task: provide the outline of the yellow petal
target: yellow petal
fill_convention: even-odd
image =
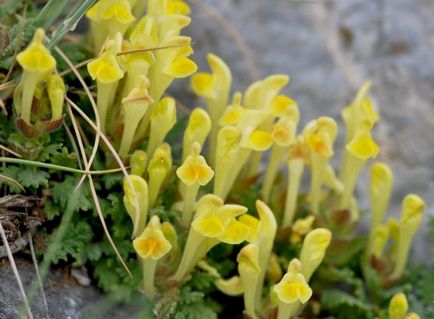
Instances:
[[[273,126],[271,134],[273,140],[277,145],[282,146],[288,146],[294,142],[295,140],[295,126],[292,121],[291,121],[287,119],[283,118],[273,125]]]
[[[226,228],[225,232],[224,233],[219,239],[221,241],[228,244],[239,244],[244,241],[247,237],[249,232],[249,228],[247,226],[240,222],[235,219],[233,219]]]
[[[21,67],[25,70],[31,72],[48,73],[55,69],[56,63],[49,50],[43,45],[43,41],[45,36],[43,29],[37,29],[34,36],[32,41],[26,49],[17,55],[17,60]]]
[[[172,247],[170,243],[164,236],[161,230],[157,229],[152,229],[147,227],[140,236],[133,241],[133,245],[136,251],[142,259],[150,258],[154,260],[158,260],[168,253]]]
[[[304,285],[300,285],[299,290],[300,298],[300,302],[304,304],[305,303],[311,298],[312,294],[313,293],[311,288],[307,285],[306,284]]]
[[[372,157],[374,158],[378,155],[379,151],[379,147],[372,138],[370,133],[367,131],[359,131],[355,136],[351,142],[345,148],[353,155],[363,160],[366,160]]]
[[[202,156],[198,156],[188,155],[182,166],[177,169],[176,174],[185,184],[189,185],[193,185],[197,183],[202,186],[207,184],[211,180],[214,175],[214,173],[210,166],[206,162],[205,158]]]
[[[214,83],[212,75],[208,73],[197,73],[191,77],[191,84],[193,92],[198,96],[211,97],[213,93],[213,89]]]
[[[274,116],[279,117],[283,117],[287,118],[296,123],[299,121],[299,113],[297,103],[292,99],[286,96],[282,95],[277,95],[279,96],[274,97],[269,107],[270,113]]]
[[[224,226],[220,219],[216,216],[215,215],[211,215],[211,216],[204,218],[198,218],[193,221],[192,225],[193,229],[205,237],[214,238],[221,236],[224,232],[225,231]]]
[[[394,295],[390,302],[389,307],[389,318],[392,319],[403,319],[408,310],[408,304],[406,296],[402,293],[399,293]]]
[[[254,130],[250,135],[248,139],[248,142],[247,147],[248,147],[256,151],[264,151],[271,147],[273,140],[271,134],[267,132],[260,130]]]
[[[315,134],[311,134],[307,136],[307,143],[309,147],[312,151],[317,153],[324,157],[329,157],[333,156],[332,142],[330,136],[326,133],[322,132],[322,133]]]
[[[191,13],[191,10],[188,4],[183,1],[170,1],[167,5],[167,14],[171,14],[188,15]]]
[[[120,67],[114,55],[107,52],[105,52],[97,59],[89,63],[87,66],[88,71],[93,80],[101,81],[99,82],[104,83],[112,83],[117,81],[121,79],[124,75],[124,73]]]
[[[193,61],[188,58],[184,56],[180,56],[180,57],[175,58],[173,62],[167,67],[163,70],[165,74],[175,78],[183,78],[189,76],[195,72],[197,71],[197,66]]]
[[[257,246],[253,244],[249,244],[247,245],[242,248],[237,256],[237,261],[239,265],[239,267],[241,267],[245,270],[250,271],[255,273],[261,271],[258,260],[259,256],[259,251]]]
[[[98,8],[98,18],[103,20],[114,19],[118,22],[122,24],[127,24],[133,22],[135,19],[131,12],[131,8],[130,3],[126,0],[101,0],[100,4]]]
[[[402,209],[401,222],[408,223],[406,222],[410,222],[413,220],[420,220],[426,206],[424,200],[420,197],[411,193],[404,198],[402,205]]]
[[[240,222],[247,226],[249,229],[248,235],[246,239],[247,241],[252,242],[255,238],[257,234],[259,227],[259,220],[251,215],[247,214],[242,214],[244,215],[240,216],[239,221]]]

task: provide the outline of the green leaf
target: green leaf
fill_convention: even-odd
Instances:
[[[68,203],[70,194],[73,192],[78,191],[79,193],[79,197],[75,207],[74,206],[74,211],[82,210],[83,211],[87,211],[93,208],[93,202],[91,202],[92,195],[91,194],[88,186],[85,182],[78,190],[75,190],[76,184],[76,178],[72,176],[67,176],[63,182],[54,182],[52,187],[53,201],[60,206],[60,209],[65,209]]]
[[[33,189],[31,190],[35,190],[37,189],[41,186],[48,188],[48,180],[50,176],[46,171],[37,170],[29,168],[27,168],[20,172],[17,177],[18,177],[18,180],[24,188],[29,187]]]
[[[16,166],[8,166],[4,167],[0,167],[0,174],[18,181],[18,175],[21,170],[21,168]],[[6,180],[0,178],[0,185],[4,184],[8,186],[11,193],[20,193],[22,192],[20,188],[15,184]]]
[[[373,313],[372,306],[368,303],[361,300],[345,292],[340,291],[336,290],[323,290],[320,297],[320,302],[323,308],[327,310],[332,314],[335,315],[336,319],[358,318],[359,319],[371,319],[375,317]]]
[[[76,223],[71,222],[68,226],[66,230],[65,235],[58,250],[57,249],[55,253],[52,260],[55,264],[62,260],[66,261],[72,257],[74,266],[81,266],[86,262],[87,248],[92,239],[93,235],[91,227],[84,221],[79,221]],[[49,241],[52,240],[50,236]]]

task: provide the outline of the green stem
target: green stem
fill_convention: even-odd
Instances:
[[[50,0],[49,0],[41,10],[36,18],[35,25],[44,29],[47,30],[53,23],[62,13],[65,7],[68,3],[68,1]]]
[[[29,160],[14,158],[4,157],[0,157],[0,163],[8,163],[25,165],[44,168],[74,173],[83,174],[98,175],[114,173],[122,171],[120,169],[99,170],[93,171],[87,171],[58,165]]]
[[[189,227],[190,224],[193,218],[194,208],[196,201],[197,194],[199,189],[200,185],[196,183],[197,184],[191,185],[186,185],[184,195],[185,195],[183,199],[184,202],[182,215],[181,222],[183,226],[188,227]]]
[[[154,296],[156,291],[154,283],[156,267],[157,265],[157,261],[150,258],[149,258],[142,260],[143,283],[143,288],[145,293],[148,297],[152,297]]]
[[[293,219],[294,219],[298,193],[302,175],[304,170],[304,163],[303,159],[292,159],[287,163],[288,169],[288,186],[285,204],[285,209],[283,218],[282,223],[282,227],[285,228],[291,226]]]
[[[65,19],[61,27],[56,30],[53,34],[48,44],[48,48],[53,48],[60,40],[66,33],[74,29],[78,22],[85,14],[91,6],[95,4],[97,0],[83,0],[76,10],[72,10],[70,15]],[[53,0],[53,2],[64,2],[59,0]],[[63,1],[66,2],[68,1]]]

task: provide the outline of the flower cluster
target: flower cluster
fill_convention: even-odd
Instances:
[[[197,270],[212,274],[214,286],[224,294],[243,297],[245,314],[250,318],[271,318],[286,319],[301,314],[304,307],[323,287],[314,284],[316,276],[321,276],[320,265],[340,267],[339,255],[351,250],[358,223],[364,216],[354,195],[359,175],[371,159],[379,155],[379,147],[373,137],[379,116],[369,94],[370,83],[366,83],[342,112],[345,129],[345,142],[340,168],[336,171],[332,159],[339,134],[335,118],[322,116],[299,128],[299,105],[282,91],[290,80],[285,74],[273,74],[253,83],[243,92],[231,92],[232,77],[230,67],[215,54],[208,54],[209,72],[197,72],[197,65],[188,57],[193,53],[191,39],[180,32],[190,23],[190,7],[183,0],[99,0],[87,12],[94,58],[87,64],[88,78],[96,87],[96,124],[115,146],[128,169],[122,187],[124,205],[133,226],[131,242],[143,271],[142,291],[149,297],[160,296],[167,289],[184,285]],[[377,161],[370,166],[369,193],[371,220],[366,243],[359,251],[363,270],[375,272],[384,287],[395,284],[404,276],[412,240],[422,221],[425,205],[423,199],[412,193],[403,198],[401,220],[390,219],[384,222],[392,192],[393,173],[387,164]],[[44,30],[38,29],[28,47],[16,57],[24,72],[14,92],[14,107],[19,128],[28,138],[52,131],[60,125],[66,88],[61,77],[56,72],[56,61],[44,44]],[[179,137],[180,150],[167,142],[167,136],[177,122],[177,102],[165,92],[176,78],[190,77],[192,90],[203,104],[190,112],[184,132]],[[230,248],[234,266],[229,279],[207,260],[210,251],[220,244]],[[397,294],[390,302],[389,315],[391,319],[419,317],[413,313],[408,314],[408,305],[404,294]],[[247,188],[255,190],[254,200],[242,200],[240,195]],[[175,193],[169,204],[163,200],[167,189]],[[309,183],[304,191],[303,179]],[[287,179],[281,174],[286,169]]]

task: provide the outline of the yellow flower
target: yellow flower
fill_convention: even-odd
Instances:
[[[55,69],[56,65],[56,61],[53,57],[50,52],[43,44],[45,34],[43,29],[37,29],[31,42],[25,50],[18,54],[16,58],[18,62],[23,69],[28,72],[34,72],[42,75],[50,73]]]
[[[286,86],[289,81],[289,77],[287,75],[279,74],[275,74],[269,76],[262,80],[257,81],[253,83],[249,86],[245,92],[243,103],[246,108],[255,109],[266,111],[270,110],[270,105],[276,96],[284,86]]]
[[[124,194],[123,201],[127,211],[133,222],[134,228],[133,232],[133,236],[135,236],[143,231],[146,225],[147,216],[148,208],[148,186],[146,182],[142,177],[134,175],[129,175],[129,179],[125,179],[123,186]],[[130,182],[131,182],[133,189],[131,189]]]
[[[131,175],[133,175],[142,176],[146,169],[147,161],[147,153],[141,150],[135,150],[130,159]]]
[[[162,184],[169,174],[172,168],[172,164],[171,149],[169,144],[165,143],[158,147],[154,153],[152,158],[147,169],[149,177],[149,204],[152,208],[155,203],[161,188]]]
[[[404,272],[412,240],[422,221],[426,205],[423,199],[416,195],[410,194],[405,197],[402,203],[402,210],[399,229],[398,243],[396,247],[395,265],[391,277],[394,279],[401,277]]]
[[[313,273],[323,260],[324,256],[332,238],[332,233],[328,230],[323,228],[319,228],[309,232],[305,237],[300,255],[300,260],[303,266],[303,270],[302,272],[307,281],[309,281]]]
[[[420,317],[417,313],[411,312],[412,313],[408,313],[405,318],[406,319],[420,319]]]
[[[232,104],[225,108],[224,112],[220,119],[219,118],[218,124],[223,127],[231,125],[234,126],[240,121],[241,117],[245,115],[246,109],[242,106],[241,105],[241,100],[242,96],[240,92],[237,92],[233,95]]]
[[[255,311],[255,294],[257,285],[259,278],[259,273],[262,271],[259,265],[259,251],[257,246],[253,244],[249,244],[242,248],[237,256],[238,269],[241,279],[243,285],[244,297],[244,304],[246,311],[247,315],[253,318],[257,318]]]
[[[172,129],[176,122],[176,104],[174,99],[169,97],[164,97],[153,109],[151,115],[151,123],[149,137],[149,141],[147,151],[148,156],[152,156],[155,150],[164,140],[169,131]]]
[[[194,93],[205,98],[208,111],[212,123],[209,141],[209,154],[208,159],[212,166],[214,166],[215,156],[215,152],[219,127],[218,122],[223,114],[228,102],[228,100],[232,78],[231,72],[229,68],[223,60],[213,54],[208,54],[207,59],[212,73],[197,73],[191,77],[191,85]]]
[[[310,151],[310,164],[312,173],[311,176],[311,188],[309,193],[311,210],[315,215],[318,215],[320,210],[320,203],[323,183],[325,183],[326,172],[329,159],[333,154],[333,146],[337,133],[337,124],[332,118],[326,117],[319,117],[319,118],[308,123],[303,130],[303,134],[307,145]]]
[[[142,234],[133,241],[133,245],[136,251],[140,257],[144,259],[149,258],[154,260],[158,260],[165,256],[169,252],[172,247],[169,241],[165,238],[163,233],[160,228],[149,226],[142,232]],[[150,225],[155,223],[157,216],[155,216],[150,220]]]
[[[225,205],[222,199],[214,195],[209,194],[204,196],[198,201],[195,215],[188,236],[187,241],[181,261],[176,272],[173,276],[173,280],[181,281],[185,276],[207,253],[207,252],[221,241],[230,244],[238,244],[245,240],[248,235],[249,229],[247,226],[237,221],[235,218],[247,212],[247,208],[239,205]]]
[[[62,115],[63,106],[65,93],[66,91],[64,83],[61,77],[57,74],[53,74],[48,77],[47,84],[47,91],[50,102],[52,116],[51,120],[54,121],[61,119]]]
[[[289,264],[287,272],[278,284],[274,285],[273,292],[276,294],[279,301],[277,319],[284,319],[292,317],[297,310],[300,302],[304,304],[312,297],[312,290],[308,284],[304,276],[301,272],[302,264],[298,259],[293,259]]]
[[[245,214],[239,218],[239,222],[243,223],[245,225],[249,228],[249,231],[247,236],[246,239],[248,242],[252,242],[256,237],[258,233],[260,224],[260,222],[257,218],[252,216],[253,215]]]
[[[333,151],[331,142],[330,137],[327,133],[323,132],[321,132],[321,133],[308,135],[307,138],[307,143],[311,151],[315,152],[324,157],[329,157],[333,156]]]
[[[218,207],[214,207],[214,210],[203,209],[203,204],[213,199],[206,198],[202,198],[197,210],[197,214],[192,224],[192,228],[203,236],[210,238],[216,238],[220,241],[230,244],[238,244],[244,241],[247,237],[250,229],[244,224],[236,220],[235,217],[244,214],[247,210],[245,207],[237,205],[226,205]]]
[[[370,82],[366,82],[360,89],[351,104],[347,107],[343,109],[341,114],[346,126],[346,132],[345,143],[348,144],[353,138],[356,132],[357,132],[361,129],[369,130],[379,121],[379,116],[372,104],[372,101],[367,97],[371,84]]]
[[[291,234],[290,238],[290,242],[293,243],[297,243],[301,241],[302,237],[310,231],[311,231],[313,223],[315,219],[315,217],[313,216],[309,216],[303,219],[297,219],[293,225]]]
[[[185,130],[183,140],[183,160],[192,152],[193,144],[196,142],[203,146],[208,135],[211,129],[211,121],[209,116],[207,112],[200,108],[196,108],[191,112],[188,124]]]
[[[166,238],[164,233],[158,216],[153,216],[140,236],[133,240],[133,244],[134,248],[141,259],[142,264],[143,282],[144,293],[151,297],[155,294],[155,288],[154,281],[157,263],[157,261],[164,257],[172,248],[172,244]],[[168,229],[165,226],[166,234]]]
[[[171,64],[166,66],[167,67],[162,70],[165,74],[174,78],[182,78],[187,77],[196,72],[197,68],[197,66],[193,61],[188,58],[183,56],[178,56],[180,57],[175,58]]]
[[[94,6],[90,8],[86,15],[89,19],[100,22],[103,20],[115,19],[118,22],[125,24],[133,22],[135,19],[131,12],[131,7],[129,1],[125,0],[99,0]]]
[[[398,293],[394,295],[389,304],[389,318],[392,319],[404,319],[406,314],[408,310],[408,304],[406,296],[402,293]]]
[[[294,122],[288,118],[282,116],[272,127],[271,132],[271,136],[273,143],[271,154],[270,154],[266,172],[263,184],[262,196],[265,201],[268,201],[271,191],[275,179],[288,147],[295,142],[295,136],[296,126],[297,122]]]
[[[176,173],[183,183],[190,186],[196,184],[203,186],[207,184],[211,180],[214,175],[214,173],[210,166],[206,162],[205,158],[196,151],[194,149],[191,155],[187,156],[183,164],[177,169]]]
[[[274,286],[273,290],[277,293],[278,296],[281,301],[288,304],[293,303],[299,300],[303,304],[309,300],[312,295],[312,290],[306,282],[304,276],[300,273],[287,273],[278,284]]]
[[[192,153],[186,157],[183,164],[176,170],[176,175],[181,179],[180,190],[183,196],[183,202],[182,221],[183,225],[187,227],[192,219],[197,194],[200,186],[207,185],[213,177],[214,173],[210,166],[208,166],[204,157],[200,155],[201,147],[199,143],[195,142],[192,149]]]
[[[149,105],[153,102],[152,98],[148,94],[148,90],[149,82],[146,77],[141,77],[140,86],[133,89],[128,96],[122,99],[123,119],[123,124],[124,124],[121,142],[119,149],[119,154],[124,157],[128,155],[135,136],[136,130],[141,120],[149,110]]]
[[[128,0],[99,0],[94,6],[90,8],[86,14],[86,17],[91,20],[91,32],[93,37],[95,53],[99,51],[106,38],[114,36],[118,31],[122,36],[128,27],[135,19],[131,11],[131,6]]]
[[[269,106],[269,110],[270,114],[276,117],[283,117],[288,119],[294,123],[298,123],[299,119],[299,112],[297,103],[289,97],[282,95],[278,95],[274,97]]]
[[[370,192],[370,196],[372,216],[372,222],[371,227],[375,227],[377,225],[381,223],[387,210],[388,205],[390,198],[392,190],[393,180],[393,174],[389,166],[381,162],[377,162],[372,165],[371,170]]]
[[[119,33],[112,38],[106,40],[104,44],[104,48],[102,53],[99,57],[88,64],[87,69],[90,75],[97,83],[97,105],[101,125],[101,129],[105,134],[106,130],[107,118],[115,101],[116,90],[120,79],[124,77],[124,72],[120,67],[116,55],[119,51],[122,40],[122,35]]]
[[[26,49],[18,54],[16,59],[24,71],[21,79],[14,92],[14,106],[17,113],[27,124],[31,124],[31,119],[32,103],[36,87],[42,81],[47,80],[49,75],[53,72],[56,66],[56,61],[53,57],[50,52],[43,44],[45,34],[43,29],[37,29],[32,40]],[[58,107],[53,109],[53,115],[59,116]]]
[[[120,67],[118,62],[115,56],[109,52],[104,52],[100,57],[94,60],[87,65],[88,71],[92,79],[100,82],[106,84],[115,82],[119,80],[123,77],[124,73]]]
[[[354,136],[350,143],[346,145],[346,154],[344,165],[346,165],[344,169],[344,173],[341,174],[343,177],[342,181],[344,186],[344,190],[341,196],[339,204],[339,209],[349,209],[353,192],[357,179],[357,178],[364,166],[366,161],[370,158],[375,158],[379,152],[379,147],[372,138],[369,130],[359,130]],[[353,215],[353,220],[357,218],[355,211],[352,211]]]

